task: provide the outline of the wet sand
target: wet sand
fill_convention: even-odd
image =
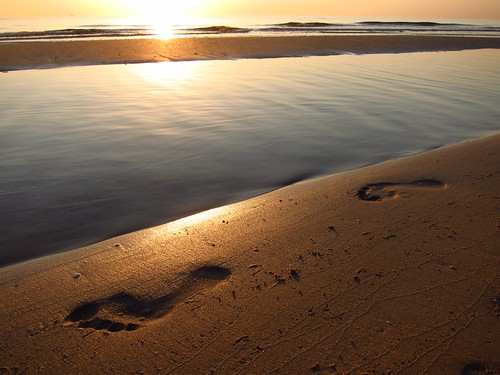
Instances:
[[[227,374],[390,373],[473,374],[500,373],[499,299],[500,187],[500,133],[496,135],[294,185],[249,200],[68,252],[0,269],[0,341],[1,345],[0,366],[2,374],[26,373]]]
[[[394,53],[432,51],[451,51],[486,48],[500,48],[500,38],[486,37],[466,37],[365,35],[338,35],[334,36],[283,36],[261,37],[242,36],[230,37],[191,37],[166,40],[154,39],[90,40],[86,41],[78,40],[65,41],[8,43],[0,44],[0,71],[39,68],[47,68],[74,65],[152,62],[194,60],[248,58],[267,58],[318,55],[332,55],[350,53],[360,54],[377,53]]]

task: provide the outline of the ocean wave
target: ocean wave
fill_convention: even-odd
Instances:
[[[285,28],[309,28],[326,27],[330,27],[338,25],[338,24],[329,23],[321,22],[288,22],[286,23],[282,23],[273,25],[273,26]]]
[[[179,29],[183,31],[188,34],[216,34],[239,33],[247,33],[252,31],[253,29],[228,26],[220,26],[213,26],[199,27]]]
[[[403,33],[418,34],[457,35],[475,35],[500,36],[500,26],[463,24],[459,23],[443,23],[423,21],[419,22],[397,21],[388,22],[382,21],[366,21],[350,23],[304,22],[289,22],[272,24],[231,26],[227,25],[181,25],[172,27],[172,34],[178,37],[189,36],[246,34],[259,35],[308,35],[315,34],[319,35],[328,34],[399,34]],[[0,31],[0,42],[32,41],[70,39],[114,38],[159,37],[154,25],[121,25],[101,23],[96,25],[87,24],[71,28],[37,31]]]
[[[55,39],[78,38],[117,37],[129,37],[153,35],[152,32],[146,29],[131,29],[127,28],[119,29],[99,29],[91,28],[89,29],[84,28],[80,29],[63,29],[57,30],[35,31],[5,32],[0,34],[0,41],[23,40],[32,40]]]
[[[340,23],[312,22],[289,22],[270,25],[270,26],[284,28],[343,28],[351,26],[359,27],[366,26],[383,27],[387,26],[392,27],[450,27],[455,27],[462,26],[466,27],[471,25],[456,23],[443,23],[424,21],[419,22],[401,21],[394,21],[390,22],[382,21],[364,21],[360,22],[346,24]]]
[[[415,26],[430,27],[447,26],[445,27],[454,26],[468,26],[467,24],[453,23],[443,23],[423,21],[419,22],[401,21],[392,22],[376,21],[364,21],[356,23],[360,25],[393,26]]]

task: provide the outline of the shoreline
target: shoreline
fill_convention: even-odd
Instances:
[[[0,367],[10,372],[77,373],[84,367],[89,373],[115,372],[174,373],[258,373],[359,372],[466,373],[470,370],[500,372],[498,325],[498,269],[500,158],[500,133],[490,136],[296,184],[248,200],[215,209],[163,225],[114,238],[101,243],[0,269],[0,293],[2,300],[0,340],[3,350]]]
[[[197,37],[175,38],[167,40],[155,39],[72,40],[66,41],[5,43],[0,45],[0,72],[4,72],[27,69],[52,68],[67,66],[106,64],[122,64],[152,62],[260,58],[297,57],[348,54],[398,53],[442,51],[457,51],[471,49],[500,48],[500,38],[492,37],[417,36],[407,35],[336,35],[334,36],[271,36],[259,37],[245,36],[223,37]]]

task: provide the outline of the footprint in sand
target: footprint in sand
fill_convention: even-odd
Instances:
[[[108,297],[97,300],[85,302],[75,307],[65,319],[65,322],[78,323],[79,328],[90,328],[96,330],[105,330],[109,332],[132,331],[139,329],[149,320],[160,318],[169,313],[182,300],[205,289],[211,288],[231,275],[231,271],[227,268],[209,265],[198,268],[191,272],[180,287],[170,293],[155,299],[138,297],[126,292],[118,293]]]
[[[473,362],[473,363],[466,364],[462,369],[460,373],[462,375],[492,375],[495,373],[492,371],[488,370],[486,366],[482,364],[477,362]]]
[[[380,201],[389,198],[393,198],[405,192],[404,189],[425,189],[442,188],[446,187],[446,184],[439,180],[427,179],[420,179],[408,183],[386,182],[375,183],[366,185],[359,189],[357,193],[358,198],[365,201]]]

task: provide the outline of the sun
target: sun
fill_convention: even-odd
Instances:
[[[124,0],[123,3],[130,11],[136,17],[153,26],[157,34],[162,38],[168,38],[172,36],[172,25],[177,24],[189,24],[190,17],[202,4],[204,0]]]

